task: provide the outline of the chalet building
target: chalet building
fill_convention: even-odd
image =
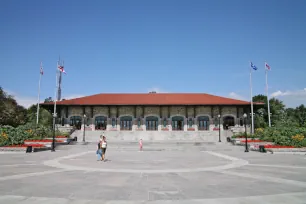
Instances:
[[[76,127],[78,129],[83,129],[85,125],[86,130],[125,131],[209,131],[218,130],[219,126],[219,121],[221,129],[226,129],[234,126],[241,127],[244,123],[243,115],[245,112],[248,116],[247,122],[249,125],[250,109],[250,102],[200,93],[159,93],[151,92],[149,93],[115,94],[100,94],[67,100],[58,101],[56,109],[57,111],[57,127],[68,128]],[[54,103],[43,103],[42,106],[53,112]]]

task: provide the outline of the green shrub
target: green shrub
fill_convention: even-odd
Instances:
[[[278,145],[292,146],[299,147],[306,147],[306,143],[304,138],[306,137],[306,128],[292,127],[288,127],[276,126],[278,127],[274,127],[262,129],[260,131],[256,131],[255,134],[259,139],[266,141],[273,142]]]
[[[33,139],[40,139],[51,136],[52,130],[43,126],[38,126],[30,124],[26,124],[17,127],[7,126],[0,126],[0,146],[15,145],[24,143],[24,140]]]

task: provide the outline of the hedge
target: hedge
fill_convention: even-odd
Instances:
[[[271,127],[269,128],[264,128],[266,129],[260,128],[256,129],[254,136],[259,139],[265,141],[272,142],[278,145],[290,146],[299,147],[306,147],[306,128],[294,127]]]

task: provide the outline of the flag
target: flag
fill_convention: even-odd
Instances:
[[[60,71],[61,72],[65,73],[66,75],[65,69],[64,71],[64,66],[58,66],[58,68]]]
[[[265,62],[265,67],[267,70],[271,70],[270,66],[266,63]]]
[[[250,63],[251,68],[253,68],[255,70],[259,69],[251,62]]]
[[[43,71],[43,67],[41,62],[40,69],[40,73],[42,76],[44,72]]]

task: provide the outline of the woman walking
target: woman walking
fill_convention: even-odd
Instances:
[[[97,161],[103,160],[102,159],[102,140],[101,138],[98,144],[96,153],[97,155]]]
[[[102,156],[101,161],[105,161],[105,155],[107,147],[107,143],[106,138],[107,137],[103,136],[102,143],[101,142]]]

